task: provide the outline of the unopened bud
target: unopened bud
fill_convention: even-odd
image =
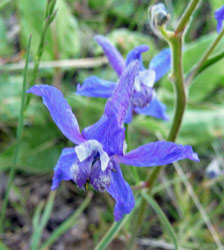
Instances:
[[[166,25],[170,19],[170,14],[168,13],[166,8],[164,4],[160,3],[149,7],[149,21],[152,28],[155,32],[155,28],[157,31],[158,27],[160,27]]]

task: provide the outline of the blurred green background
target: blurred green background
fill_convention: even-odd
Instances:
[[[47,38],[42,59],[43,63],[39,71],[37,83],[52,84],[61,89],[72,108],[82,129],[98,120],[104,109],[105,99],[83,97],[75,95],[76,83],[82,83],[87,76],[95,75],[108,80],[115,80],[116,76],[112,69],[105,63],[97,65],[98,58],[104,55],[94,40],[94,34],[103,34],[115,45],[124,56],[135,46],[148,43],[150,51],[142,55],[146,67],[153,56],[163,48],[167,47],[166,43],[154,35],[149,28],[147,7],[157,1],[138,0],[57,0],[57,15],[47,34]],[[210,163],[216,161],[218,166],[223,166],[224,136],[224,60],[222,59],[197,77],[189,90],[189,100],[182,127],[177,143],[191,144],[201,159],[200,163],[186,161],[180,162],[185,174],[187,186],[192,187],[211,222],[215,228],[218,237],[224,242],[223,175],[211,180],[206,177],[206,169]],[[34,212],[39,203],[46,200],[50,189],[53,170],[62,149],[71,145],[59,131],[39,98],[33,96],[29,107],[25,114],[25,126],[16,177],[14,183],[7,215],[6,234],[0,238],[12,249],[28,249],[23,247],[28,245],[32,227],[31,223]],[[2,200],[7,182],[7,174],[11,165],[16,136],[16,129],[20,106],[23,70],[21,64],[24,59],[28,38],[32,33],[31,62],[34,58],[39,43],[46,0],[8,0],[0,2],[0,195]],[[182,247],[188,249],[216,249],[216,245],[204,221],[203,213],[199,210],[182,181],[180,174],[170,164],[161,175],[153,191],[157,200],[176,231]],[[95,192],[93,202],[81,216],[74,227],[50,249],[56,249],[59,244],[66,249],[91,249],[104,234],[113,220],[113,201],[109,196]],[[204,0],[195,13],[195,18],[188,31],[184,51],[184,69],[186,74],[198,60],[216,36],[216,22],[213,16],[215,10],[223,5],[219,0]],[[167,106],[171,119],[167,123],[148,117],[137,115],[129,128],[130,149],[151,141],[163,138],[167,135],[172,119],[174,98],[172,85],[166,75],[156,86],[159,97]],[[79,190],[71,183],[62,183],[56,198],[56,204],[43,237],[47,237],[55,227],[71,214],[82,201],[85,193]],[[167,233],[161,226],[154,212],[149,207],[147,218],[140,232],[137,249],[160,249],[159,242],[170,245]],[[186,7],[186,1],[178,0],[164,1],[171,15],[170,27],[175,26],[179,17]],[[121,232],[111,246],[110,249],[122,249],[131,226],[130,222]],[[135,185],[131,171],[122,171],[130,184]],[[144,181],[148,169],[138,169],[140,175]],[[63,67],[60,63],[64,59],[69,59],[70,66]],[[224,47],[223,39],[214,53],[220,52]],[[59,60],[59,67],[52,67],[49,62]],[[83,58],[88,67],[76,60]],[[86,239],[85,245],[82,239]],[[142,241],[147,238],[147,242]]]

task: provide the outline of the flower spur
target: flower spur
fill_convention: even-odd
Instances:
[[[122,219],[124,214],[130,213],[134,206],[135,202],[131,187],[124,179],[121,170],[120,163],[141,167],[151,167],[170,163],[187,158],[191,160],[198,161],[197,154],[193,152],[191,146],[178,145],[171,142],[159,141],[143,145],[125,154],[123,152],[125,137],[125,129],[123,125],[133,93],[132,91],[139,65],[139,61],[133,61],[123,72],[111,98],[106,103],[104,113],[98,122],[86,128],[80,133],[79,126],[75,116],[72,112],[71,108],[59,90],[52,86],[46,85],[35,85],[26,92],[42,97],[43,102],[48,109],[54,121],[65,136],[77,146],[70,148],[64,148],[54,169],[54,173],[52,189],[56,189],[63,180],[67,181],[71,180],[81,188],[89,181],[94,188],[98,191],[106,191],[115,199],[114,217],[116,221]]]
[[[134,92],[132,100],[130,106],[128,114],[125,121],[126,123],[130,123],[132,119],[132,113],[133,109],[136,113],[155,117],[160,119],[167,120],[168,118],[166,111],[166,106],[157,99],[156,93],[153,87],[155,82],[162,78],[170,69],[170,62],[171,60],[170,49],[165,49],[163,50],[151,60],[148,69],[145,69],[142,61],[141,54],[149,49],[147,45],[141,45],[136,47],[128,53],[126,60],[124,60],[119,52],[107,39],[99,35],[95,38],[97,42],[102,48],[104,52],[107,57],[110,64],[117,74],[119,78],[125,69],[132,61],[137,60],[139,61],[140,65],[138,72],[136,76],[133,90]],[[99,78],[95,76],[90,76],[92,77],[87,78],[82,85],[78,84],[76,94],[85,96],[98,97],[109,98],[112,94],[116,84],[115,82],[106,81]]]

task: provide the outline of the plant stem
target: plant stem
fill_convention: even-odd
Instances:
[[[192,14],[200,0],[191,0],[178,25],[175,32],[166,32],[162,26],[161,32],[169,44],[172,52],[172,64],[171,79],[175,86],[175,91],[176,95],[175,102],[175,113],[170,131],[167,140],[170,141],[175,141],[180,129],[186,104],[186,94],[184,84],[183,72],[182,59],[182,51],[183,35],[190,18]],[[144,219],[147,202],[142,198],[138,213],[134,222],[131,239],[127,245],[127,249],[131,249],[134,247],[134,243],[139,231],[139,229]],[[154,168],[146,180],[148,188],[147,193],[150,194],[153,186],[156,181],[163,166],[159,166]]]
[[[4,225],[4,220],[8,203],[9,196],[16,170],[16,166],[18,161],[19,152],[22,139],[23,128],[24,124],[24,119],[25,99],[25,94],[27,82],[28,69],[28,65],[30,50],[31,40],[31,36],[30,36],[27,47],[26,61],[25,65],[23,81],[22,90],[22,92],[20,112],[18,120],[17,133],[17,141],[15,145],[14,153],[13,155],[12,166],[10,170],[8,182],[5,195],[1,212],[0,221],[0,233],[4,232],[3,231]]]
[[[54,19],[56,15],[56,13],[58,12],[54,11],[55,3],[56,5],[56,0],[48,0],[46,4],[45,13],[43,23],[43,29],[41,35],[39,44],[36,56],[35,55],[34,67],[33,69],[30,84],[29,82],[28,87],[30,87],[36,83],[37,76],[39,68],[40,61],[44,50],[46,37],[47,32],[48,28]],[[26,104],[26,108],[27,108],[31,98],[31,95],[28,95],[27,101]]]
[[[191,16],[200,0],[191,0],[186,10],[180,20],[178,24],[175,32],[176,34],[180,33],[184,33],[183,32],[185,29],[191,17]]]
[[[224,34],[224,27],[217,37],[212,43],[208,49],[202,57],[197,64],[193,69],[188,75],[185,82],[185,85],[189,85],[195,77],[200,71],[203,67],[208,58],[214,50],[222,38]]]
[[[175,102],[175,113],[170,131],[167,140],[170,141],[175,141],[179,131],[181,124],[186,104],[186,97],[184,85],[182,65],[182,35],[177,36],[172,33],[167,37],[172,53],[172,65],[171,80],[174,82],[176,95]],[[134,245],[135,237],[136,239],[139,229],[139,228],[142,223],[144,219],[145,212],[147,205],[146,199],[141,200],[140,208],[137,215],[135,223],[133,227],[132,236],[128,245],[127,249],[131,249]],[[161,170],[162,170],[163,166],[159,166],[154,168],[146,180],[148,188],[147,193],[150,194],[153,186],[158,177]]]

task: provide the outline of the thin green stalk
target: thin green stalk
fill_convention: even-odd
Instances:
[[[175,100],[175,113],[169,134],[167,140],[170,141],[175,141],[177,136],[180,129],[186,104],[186,94],[184,84],[183,72],[182,59],[182,46],[184,30],[186,29],[192,14],[200,0],[191,0],[187,8],[179,22],[175,31],[176,32],[166,32],[163,28],[165,27],[160,28],[162,33],[169,44],[172,52],[172,66],[171,79],[175,86],[176,99]],[[133,225],[132,234],[129,244],[127,244],[127,250],[134,248],[134,243],[139,231],[141,225],[144,219],[145,212],[147,205],[146,201],[142,198],[139,210]],[[147,193],[150,194],[153,186],[156,181],[163,166],[160,166],[153,169],[146,181],[148,186]]]
[[[82,203],[75,211],[72,215],[56,228],[49,237],[43,244],[39,249],[39,250],[43,250],[47,249],[63,234],[76,224],[76,221],[77,219],[86,208],[89,204],[93,196],[93,192],[89,192],[86,197]]]
[[[182,36],[177,36],[170,32],[169,37],[169,43],[171,48],[172,54],[172,66],[171,79],[174,83],[176,92],[175,113],[170,131],[167,140],[170,141],[175,141],[179,131],[181,124],[185,108],[186,102],[186,97],[184,85],[182,65]],[[128,245],[127,244],[127,249],[132,249],[140,227],[144,219],[146,207],[147,207],[147,203],[143,198],[141,202],[140,208],[136,217],[132,232],[132,236]],[[148,186],[147,193],[150,194],[152,188],[158,177],[161,170],[162,170],[163,166],[159,166],[154,168],[148,177],[146,181]]]
[[[8,182],[2,208],[1,212],[0,221],[0,233],[3,232],[5,215],[8,204],[8,200],[11,188],[12,188],[13,180],[15,175],[17,162],[18,162],[18,158],[21,144],[23,131],[24,121],[25,98],[25,93],[27,84],[28,66],[31,42],[31,36],[30,36],[27,47],[26,61],[25,66],[23,79],[21,103],[20,112],[18,120],[17,133],[17,143],[16,141],[12,162],[12,166],[10,170]]]
[[[53,13],[56,2],[56,0],[48,0],[46,5],[44,22],[43,23],[43,31],[42,31],[40,40],[37,52],[35,59],[33,71],[31,81],[30,80],[31,85],[35,84],[36,82],[37,75],[41,58],[44,50],[44,48],[46,36],[47,31],[49,26],[54,19],[55,18],[56,12],[54,12]]]
[[[178,24],[175,32],[176,34],[180,33],[184,33],[183,32],[188,24],[189,21],[192,15],[192,14],[197,6],[200,0],[191,0],[190,3],[189,3],[187,8],[180,20]]]
[[[45,43],[47,31],[50,25],[54,19],[56,15],[56,13],[58,12],[54,11],[55,3],[56,5],[56,0],[47,0],[45,11],[45,13],[43,23],[43,29],[41,35],[39,44],[36,56],[35,55],[34,66],[32,73],[31,79],[28,87],[30,87],[36,83],[37,76],[39,68],[40,60],[41,60],[45,45]],[[31,95],[28,95],[26,106],[27,108],[31,98]]]
[[[141,194],[149,205],[150,205],[157,214],[161,222],[167,230],[170,235],[171,239],[172,238],[175,248],[175,250],[178,250],[179,248],[178,243],[177,236],[172,226],[164,213],[156,201],[149,195],[148,195],[146,191],[142,191]]]
[[[110,243],[116,236],[129,219],[132,217],[135,210],[138,209],[138,208],[140,204],[140,198],[141,197],[137,198],[136,203],[134,208],[131,212],[130,214],[125,215],[125,217],[121,220],[118,222],[114,222],[110,228],[97,245],[95,249],[96,250],[103,250],[107,248]]]
[[[101,240],[97,245],[95,249],[96,250],[102,250],[106,249],[106,248],[118,233],[127,221],[130,216],[128,215],[126,215],[125,218],[124,218],[118,222],[114,222],[110,228]]]
[[[56,194],[56,191],[51,191],[49,195],[49,197],[42,216],[41,218],[41,211],[43,207],[43,205],[41,202],[40,204],[37,208],[37,209],[34,215],[33,222],[33,230],[31,242],[31,250],[35,250],[39,249],[39,246],[44,228],[45,228],[49,219],[50,218],[54,203]]]
[[[222,38],[224,34],[224,27],[217,37],[212,43],[208,49],[202,57],[197,64],[193,69],[188,75],[185,81],[185,85],[189,85],[195,77],[205,65],[206,62],[208,58],[217,46],[220,41]]]

